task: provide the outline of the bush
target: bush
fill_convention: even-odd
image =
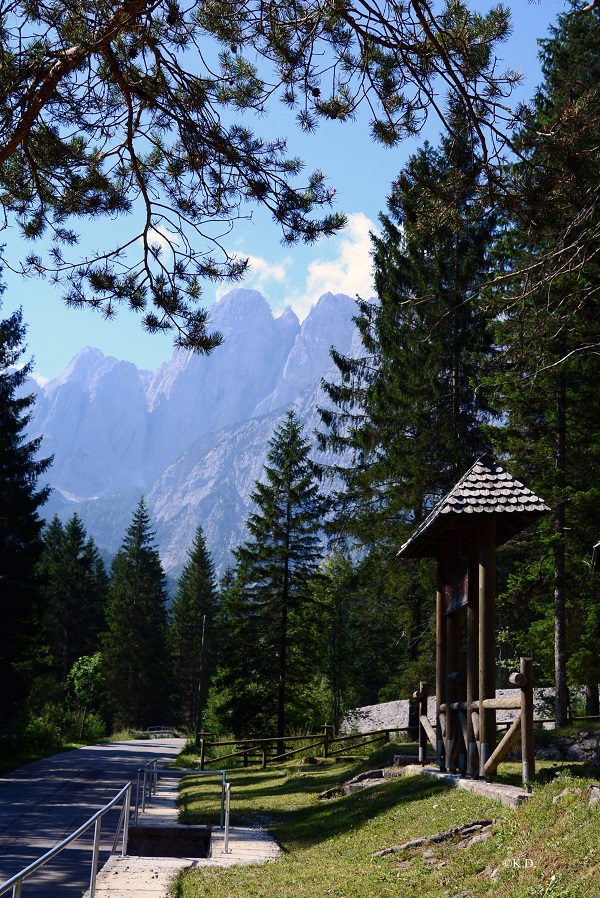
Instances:
[[[42,713],[36,716],[31,714],[23,735],[26,747],[37,752],[42,752],[51,751],[60,747],[63,741],[61,729],[56,719],[56,708],[53,706],[47,706]]]
[[[92,713],[88,713],[85,718],[81,742],[92,743],[102,741],[106,736],[106,728],[103,720],[98,714]]]

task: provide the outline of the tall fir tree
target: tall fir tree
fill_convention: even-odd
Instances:
[[[321,501],[314,467],[309,458],[309,444],[303,435],[301,422],[291,410],[271,438],[262,482],[257,482],[251,498],[256,508],[246,521],[250,539],[236,549],[236,577],[227,597],[226,614],[237,652],[231,659],[224,681],[229,688],[229,710],[235,731],[262,729],[266,732],[275,723],[281,751],[287,722],[291,719],[296,723],[302,721],[303,710],[299,695],[312,676],[312,658],[315,636],[310,586],[320,561]]]
[[[332,353],[340,374],[337,382],[324,385],[332,404],[320,413],[326,429],[320,435],[321,448],[339,453],[333,472],[342,478],[337,525],[341,535],[355,542],[363,551],[363,581],[372,596],[373,619],[394,621],[386,655],[394,661],[377,686],[380,691],[385,680],[404,691],[415,688],[396,673],[403,668],[413,683],[427,674],[420,662],[429,654],[428,630],[432,608],[433,582],[427,565],[416,561],[399,566],[394,558],[398,547],[440,497],[489,445],[485,430],[490,408],[477,386],[493,351],[490,323],[476,299],[491,267],[489,249],[496,222],[493,213],[483,217],[475,201],[479,173],[469,146],[468,123],[458,104],[453,104],[454,138],[445,138],[437,149],[427,144],[411,158],[393,188],[386,215],[381,216],[381,234],[372,238],[377,301],[359,301],[356,321],[364,350],[357,359]]]
[[[0,321],[0,631],[2,635],[0,646],[0,732],[15,732],[23,700],[26,695],[33,654],[34,627],[39,604],[39,597],[35,572],[41,548],[40,534],[43,524],[38,511],[49,496],[49,488],[39,485],[39,480],[48,469],[52,459],[40,459],[41,439],[28,440],[27,430],[33,412],[34,396],[27,392],[27,381],[32,369],[31,362],[22,364],[25,332],[21,310]]]
[[[205,704],[207,688],[214,660],[214,653],[211,649],[215,636],[214,628],[217,615],[217,594],[213,561],[206,547],[202,526],[198,525],[193,545],[188,553],[188,558],[177,584],[177,592],[172,607],[172,640],[175,659],[175,669],[178,695],[181,701],[183,718],[191,729],[197,725],[199,709],[198,702],[201,693]]]
[[[44,550],[40,559],[40,588],[44,605],[42,617],[42,639],[46,643],[58,681],[64,686],[73,663],[83,656],[94,654],[99,649],[101,634],[105,627],[105,609],[108,591],[108,577],[99,551],[92,538],[87,535],[81,519],[75,513],[64,527],[56,515],[43,532]]]
[[[596,200],[600,178],[598,82],[600,75],[600,13],[596,9],[581,17],[571,11],[560,16],[548,39],[540,41],[543,81],[536,94],[529,120],[518,136],[523,159],[514,169],[514,176],[523,186],[523,201],[506,226],[497,248],[499,272],[495,298],[499,311],[497,340],[502,349],[501,365],[491,383],[506,425],[497,431],[498,446],[513,456],[513,466],[553,508],[553,514],[525,543],[504,601],[527,609],[522,640],[537,646],[538,675],[554,681],[556,689],[556,719],[559,726],[567,722],[568,682],[588,686],[590,709],[598,709],[600,591],[585,562],[600,529],[600,444],[600,410],[594,386],[600,377],[597,349],[600,344],[600,267],[597,260],[597,235],[600,222]],[[559,259],[565,245],[576,239],[581,245],[577,267],[563,264],[559,274],[547,264],[550,253]]]
[[[138,505],[119,551],[112,564],[109,600],[107,608],[107,631],[105,635],[103,651],[109,708],[118,726],[139,728],[169,722],[173,715],[170,705],[171,680],[170,673],[171,668],[168,644],[168,622],[165,577],[158,552],[153,542],[154,537],[146,504],[142,497]]]

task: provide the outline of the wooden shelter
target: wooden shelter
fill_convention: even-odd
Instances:
[[[483,776],[492,775],[496,768],[496,709],[502,707],[495,698],[496,680],[496,549],[549,510],[543,501],[513,477],[490,454],[480,457],[455,486],[436,506],[398,553],[401,558],[435,557],[437,561],[436,640],[436,728],[430,734],[440,768]],[[524,687],[528,675],[522,670],[516,677],[515,684]],[[531,672],[529,668],[528,696],[522,700],[531,705]],[[466,629],[466,647],[462,647],[462,631]],[[519,729],[516,723],[510,739],[515,739]],[[532,767],[532,747],[527,753]],[[532,769],[527,771],[527,780],[533,776]]]

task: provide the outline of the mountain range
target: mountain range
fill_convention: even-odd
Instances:
[[[44,511],[48,518],[57,512],[64,520],[76,511],[101,549],[110,554],[118,549],[140,495],[146,497],[165,571],[179,572],[200,523],[219,574],[232,560],[231,551],[243,538],[254,482],[260,478],[273,431],[292,407],[304,423],[308,439],[320,422],[316,409],[327,402],[319,383],[337,376],[330,355],[331,347],[348,356],[359,352],[360,342],[353,321],[357,304],[346,295],[327,293],[320,298],[301,325],[291,307],[275,318],[268,303],[258,291],[236,288],[211,307],[210,328],[222,332],[225,342],[208,357],[181,350],[152,372],[138,370],[134,364],[103,355],[97,348],[84,348],[55,379],[38,389],[30,436],[43,435],[42,456],[55,456],[47,477],[54,491]]]

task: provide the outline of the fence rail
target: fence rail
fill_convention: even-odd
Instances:
[[[58,844],[41,857],[0,885],[0,896],[11,890],[13,898],[20,898],[23,882],[94,826],[94,836],[92,852],[89,893],[89,898],[94,898],[100,846],[101,822],[105,814],[122,800],[123,804],[113,843],[113,849],[111,853],[115,853],[122,826],[122,846],[121,855],[125,856],[127,852],[129,817],[132,784],[128,783],[111,801],[97,812],[73,833]]]
[[[262,767],[266,768],[268,763],[283,761],[300,753],[307,753],[317,749],[326,758],[355,750],[377,741],[389,742],[391,733],[416,731],[416,727],[396,727],[374,730],[363,733],[352,733],[347,735],[333,736],[331,725],[325,724],[322,733],[314,733],[303,736],[267,737],[234,740],[210,741],[209,733],[201,733],[199,765],[202,771],[206,763],[221,762],[235,757],[243,758],[244,766],[248,766],[250,757],[258,755]],[[236,751],[208,759],[208,754],[211,749],[236,746]],[[277,749],[279,745],[296,742],[308,743],[280,753]],[[275,752],[269,755],[269,749],[275,745]],[[344,747],[332,748],[336,744],[340,746],[343,742]],[[345,744],[354,741],[353,745]]]

